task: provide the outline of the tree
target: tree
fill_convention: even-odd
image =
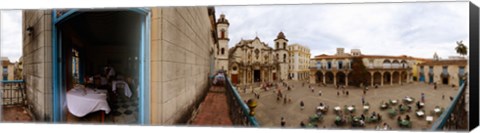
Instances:
[[[467,53],[467,47],[461,42],[463,41],[459,41],[459,43],[457,40],[457,47],[455,49],[457,53],[463,56],[467,55],[468,51]]]
[[[350,72],[351,77],[350,77],[349,81],[351,81],[351,85],[360,87],[360,84],[367,85],[366,81],[368,80],[367,78],[369,74],[366,67],[363,62],[361,57],[355,57],[353,58],[352,59],[351,66],[352,72]]]

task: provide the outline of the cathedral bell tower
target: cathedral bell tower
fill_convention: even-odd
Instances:
[[[218,19],[216,24],[217,28],[218,46],[214,49],[216,49],[216,53],[215,54],[217,58],[216,57],[215,69],[218,70],[224,70],[228,72],[228,44],[229,40],[228,35],[228,31],[229,23],[224,14],[221,14],[219,19]]]
[[[279,66],[278,72],[280,73],[277,73],[280,78],[280,79],[284,80],[288,79],[288,72],[289,56],[287,48],[288,42],[288,38],[287,40],[283,32],[281,32],[276,36],[278,37],[274,40],[275,44],[275,47],[276,59],[279,64],[278,68]]]

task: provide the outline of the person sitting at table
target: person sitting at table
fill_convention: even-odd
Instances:
[[[322,106],[323,108],[324,105],[322,101],[319,106]]]
[[[406,115],[405,119],[408,121],[410,121],[410,119],[409,115]]]
[[[304,122],[302,121],[301,120],[300,127],[302,128],[306,127],[305,126]]]
[[[398,116],[397,118],[397,122],[399,122],[399,124],[402,120],[401,116]]]
[[[360,122],[360,126],[365,126],[365,123],[363,119],[362,119],[358,122]]]
[[[361,119],[364,120],[365,120],[365,117],[362,113],[361,115]]]
[[[378,121],[381,121],[381,116],[378,112],[377,117]]]

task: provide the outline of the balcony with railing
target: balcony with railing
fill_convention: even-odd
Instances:
[[[468,108],[466,98],[466,90],[468,89],[467,85],[468,86],[467,82],[464,82],[460,87],[458,92],[452,102],[433,124],[431,130],[434,131],[442,130],[447,131],[467,131],[468,129],[468,117],[469,119],[467,108]]]
[[[2,105],[26,105],[26,93],[25,82],[22,80],[2,80],[1,83],[1,89],[0,94],[2,97]]]
[[[230,117],[233,123],[233,125],[246,126],[259,127],[259,124],[252,113],[255,107],[256,107],[256,103],[253,101],[249,101],[247,105],[241,97],[237,90],[237,89],[231,82],[227,77],[226,79],[226,91],[225,93],[227,97],[227,102],[229,107]]]

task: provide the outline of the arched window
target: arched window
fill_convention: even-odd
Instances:
[[[286,54],[284,54],[283,57],[283,62],[286,62]]]
[[[278,50],[279,44],[279,42],[276,42],[276,47]]]
[[[221,54],[224,55],[225,49],[223,48],[221,48]]]
[[[225,38],[225,30],[223,28],[221,31],[221,37],[222,39]]]
[[[283,48],[286,48],[286,43],[284,41],[283,46]]]

